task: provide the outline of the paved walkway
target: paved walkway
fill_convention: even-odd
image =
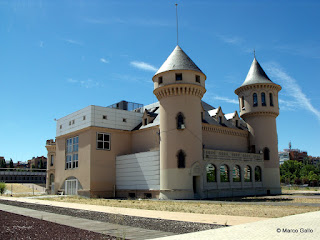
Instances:
[[[8,205],[0,204],[0,210],[8,212],[31,217],[52,222],[73,227],[95,232],[113,236],[121,238],[136,239],[150,239],[168,236],[174,235],[174,233],[165,232],[145,229],[103,222],[91,220],[69,216],[41,211],[25,208]]]
[[[173,212],[150,210],[137,209],[125,208],[113,207],[93,205],[72,203],[61,202],[44,200],[23,198],[5,197],[0,197],[0,199],[37,204],[47,205],[59,207],[71,208],[91,211],[102,212],[117,214],[132,216],[136,216],[140,217],[161,219],[181,221],[193,222],[214,224],[225,225],[226,222],[229,225],[235,225],[253,222],[264,220],[269,218],[237,216],[220,215],[187,213],[179,212]]]
[[[193,233],[185,234],[162,238],[158,240],[191,240],[195,239],[200,240],[230,239],[245,240],[274,240],[278,239],[285,240],[316,240],[320,239],[320,211],[307,213],[279,218],[270,219],[257,222],[222,228]]]
[[[104,212],[136,216],[188,221],[199,222],[204,222],[224,224],[226,220],[232,222],[234,226],[186,234],[176,235],[172,233],[168,233],[107,223],[79,218],[44,212],[23,208],[0,204],[0,210],[3,210],[54,222],[91,231],[122,237],[133,239],[147,239],[182,240],[195,239],[199,240],[206,239],[255,239],[269,239],[286,239],[290,240],[301,239],[307,240],[320,239],[320,211],[278,218],[267,219],[259,218],[241,217],[184,213],[176,213],[146,210],[108,207],[70,203],[62,203],[51,201],[33,199],[0,197],[1,199],[46,205],[79,209],[93,211]],[[169,235],[166,237],[162,236]]]

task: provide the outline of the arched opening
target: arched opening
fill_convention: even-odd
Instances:
[[[64,187],[64,191],[65,195],[78,195],[78,190],[81,189],[82,189],[82,187],[78,179],[77,178],[72,176],[73,177],[68,177],[64,182],[62,186],[63,189]]]
[[[183,150],[180,150],[177,155],[178,163],[178,168],[185,168],[185,156],[186,156]]]
[[[220,181],[223,182],[229,182],[229,170],[228,166],[224,164],[225,165],[221,165],[220,168]]]
[[[255,182],[261,182],[262,180],[262,172],[260,167],[258,166],[256,166],[255,169]]]
[[[266,148],[265,147],[263,151],[264,159],[265,160],[270,160],[270,151],[267,147]]]
[[[253,105],[254,107],[258,106],[258,98],[256,93],[254,93],[253,96]]]
[[[177,129],[180,129],[181,130],[185,128],[184,116],[183,115],[181,112],[179,112],[176,118],[177,120]]]
[[[241,182],[241,175],[240,166],[236,165],[233,169],[233,182]]]
[[[244,181],[247,182],[252,182],[251,169],[251,168],[248,164],[244,169]]]
[[[261,102],[262,106],[266,106],[266,98],[265,93],[261,93]]]
[[[49,183],[50,188],[51,186],[54,182],[54,174],[50,174]]]
[[[246,107],[245,106],[244,96],[242,96],[241,99],[241,103],[242,109]]]
[[[270,106],[274,106],[273,101],[273,94],[271,93],[269,93]]]
[[[212,164],[208,164],[206,168],[207,180],[207,182],[216,182],[216,167]]]

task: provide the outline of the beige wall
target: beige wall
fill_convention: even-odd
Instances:
[[[131,133],[132,139],[132,149],[131,153],[136,153],[150,151],[159,150],[160,146],[159,133],[158,135],[159,130],[159,126],[154,126],[156,127],[153,127],[141,130],[134,131]]]
[[[167,85],[174,84],[179,84],[183,82],[184,83],[199,85],[204,87],[205,85],[206,76],[202,73],[194,71],[186,70],[177,70],[173,71],[163,72],[153,77],[154,87],[154,89]],[[183,80],[177,82],[175,79],[176,73],[182,73]],[[195,76],[198,75],[200,76],[200,83],[199,83],[195,81]],[[163,81],[163,83],[159,85],[158,82],[159,77],[162,77]]]
[[[84,191],[90,191],[90,160],[89,162],[90,156],[90,131],[86,130],[74,132],[74,133],[62,136],[56,139],[56,152],[55,167],[56,171],[55,180],[55,190],[57,191],[62,188],[64,188],[64,181],[69,177],[76,177],[80,183]],[[65,150],[66,146],[66,141],[67,139],[75,136],[79,136],[78,162],[78,168],[70,169],[65,169],[65,162],[66,154]]]
[[[90,137],[87,139],[92,143],[91,148],[91,152],[90,159],[91,157],[90,170],[90,185],[91,195],[94,195],[106,197],[112,197],[116,180],[115,176],[116,172],[115,166],[116,156],[119,155],[129,154],[131,150],[131,136],[129,131],[127,131],[108,129],[94,127],[90,129]],[[98,150],[96,144],[96,134],[99,133],[109,133],[111,140],[111,150]]]
[[[248,150],[248,141],[247,137],[232,135],[219,133],[215,132],[203,131],[203,145],[204,143],[206,149],[212,149],[230,151],[243,152],[247,152]]]

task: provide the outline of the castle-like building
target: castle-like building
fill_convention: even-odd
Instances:
[[[154,93],[159,102],[146,106],[123,101],[108,107],[101,107],[92,105],[57,120],[56,140],[48,140],[46,146],[48,154],[47,189],[53,193],[76,194],[91,197],[129,197],[171,199],[191,199],[235,196],[277,194],[281,193],[279,171],[278,146],[276,123],[276,118],[279,114],[278,95],[281,87],[270,80],[255,57],[244,83],[234,91],[238,96],[240,108],[240,117],[237,111],[225,114],[221,107],[215,108],[201,100],[205,92],[206,76],[178,45],[153,77]]]

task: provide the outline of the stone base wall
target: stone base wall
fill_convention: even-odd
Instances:
[[[116,193],[116,198],[126,198],[130,199],[130,198],[134,199],[135,198],[147,199],[151,198],[154,199],[158,199],[160,194],[160,191],[158,190],[117,190]]]

